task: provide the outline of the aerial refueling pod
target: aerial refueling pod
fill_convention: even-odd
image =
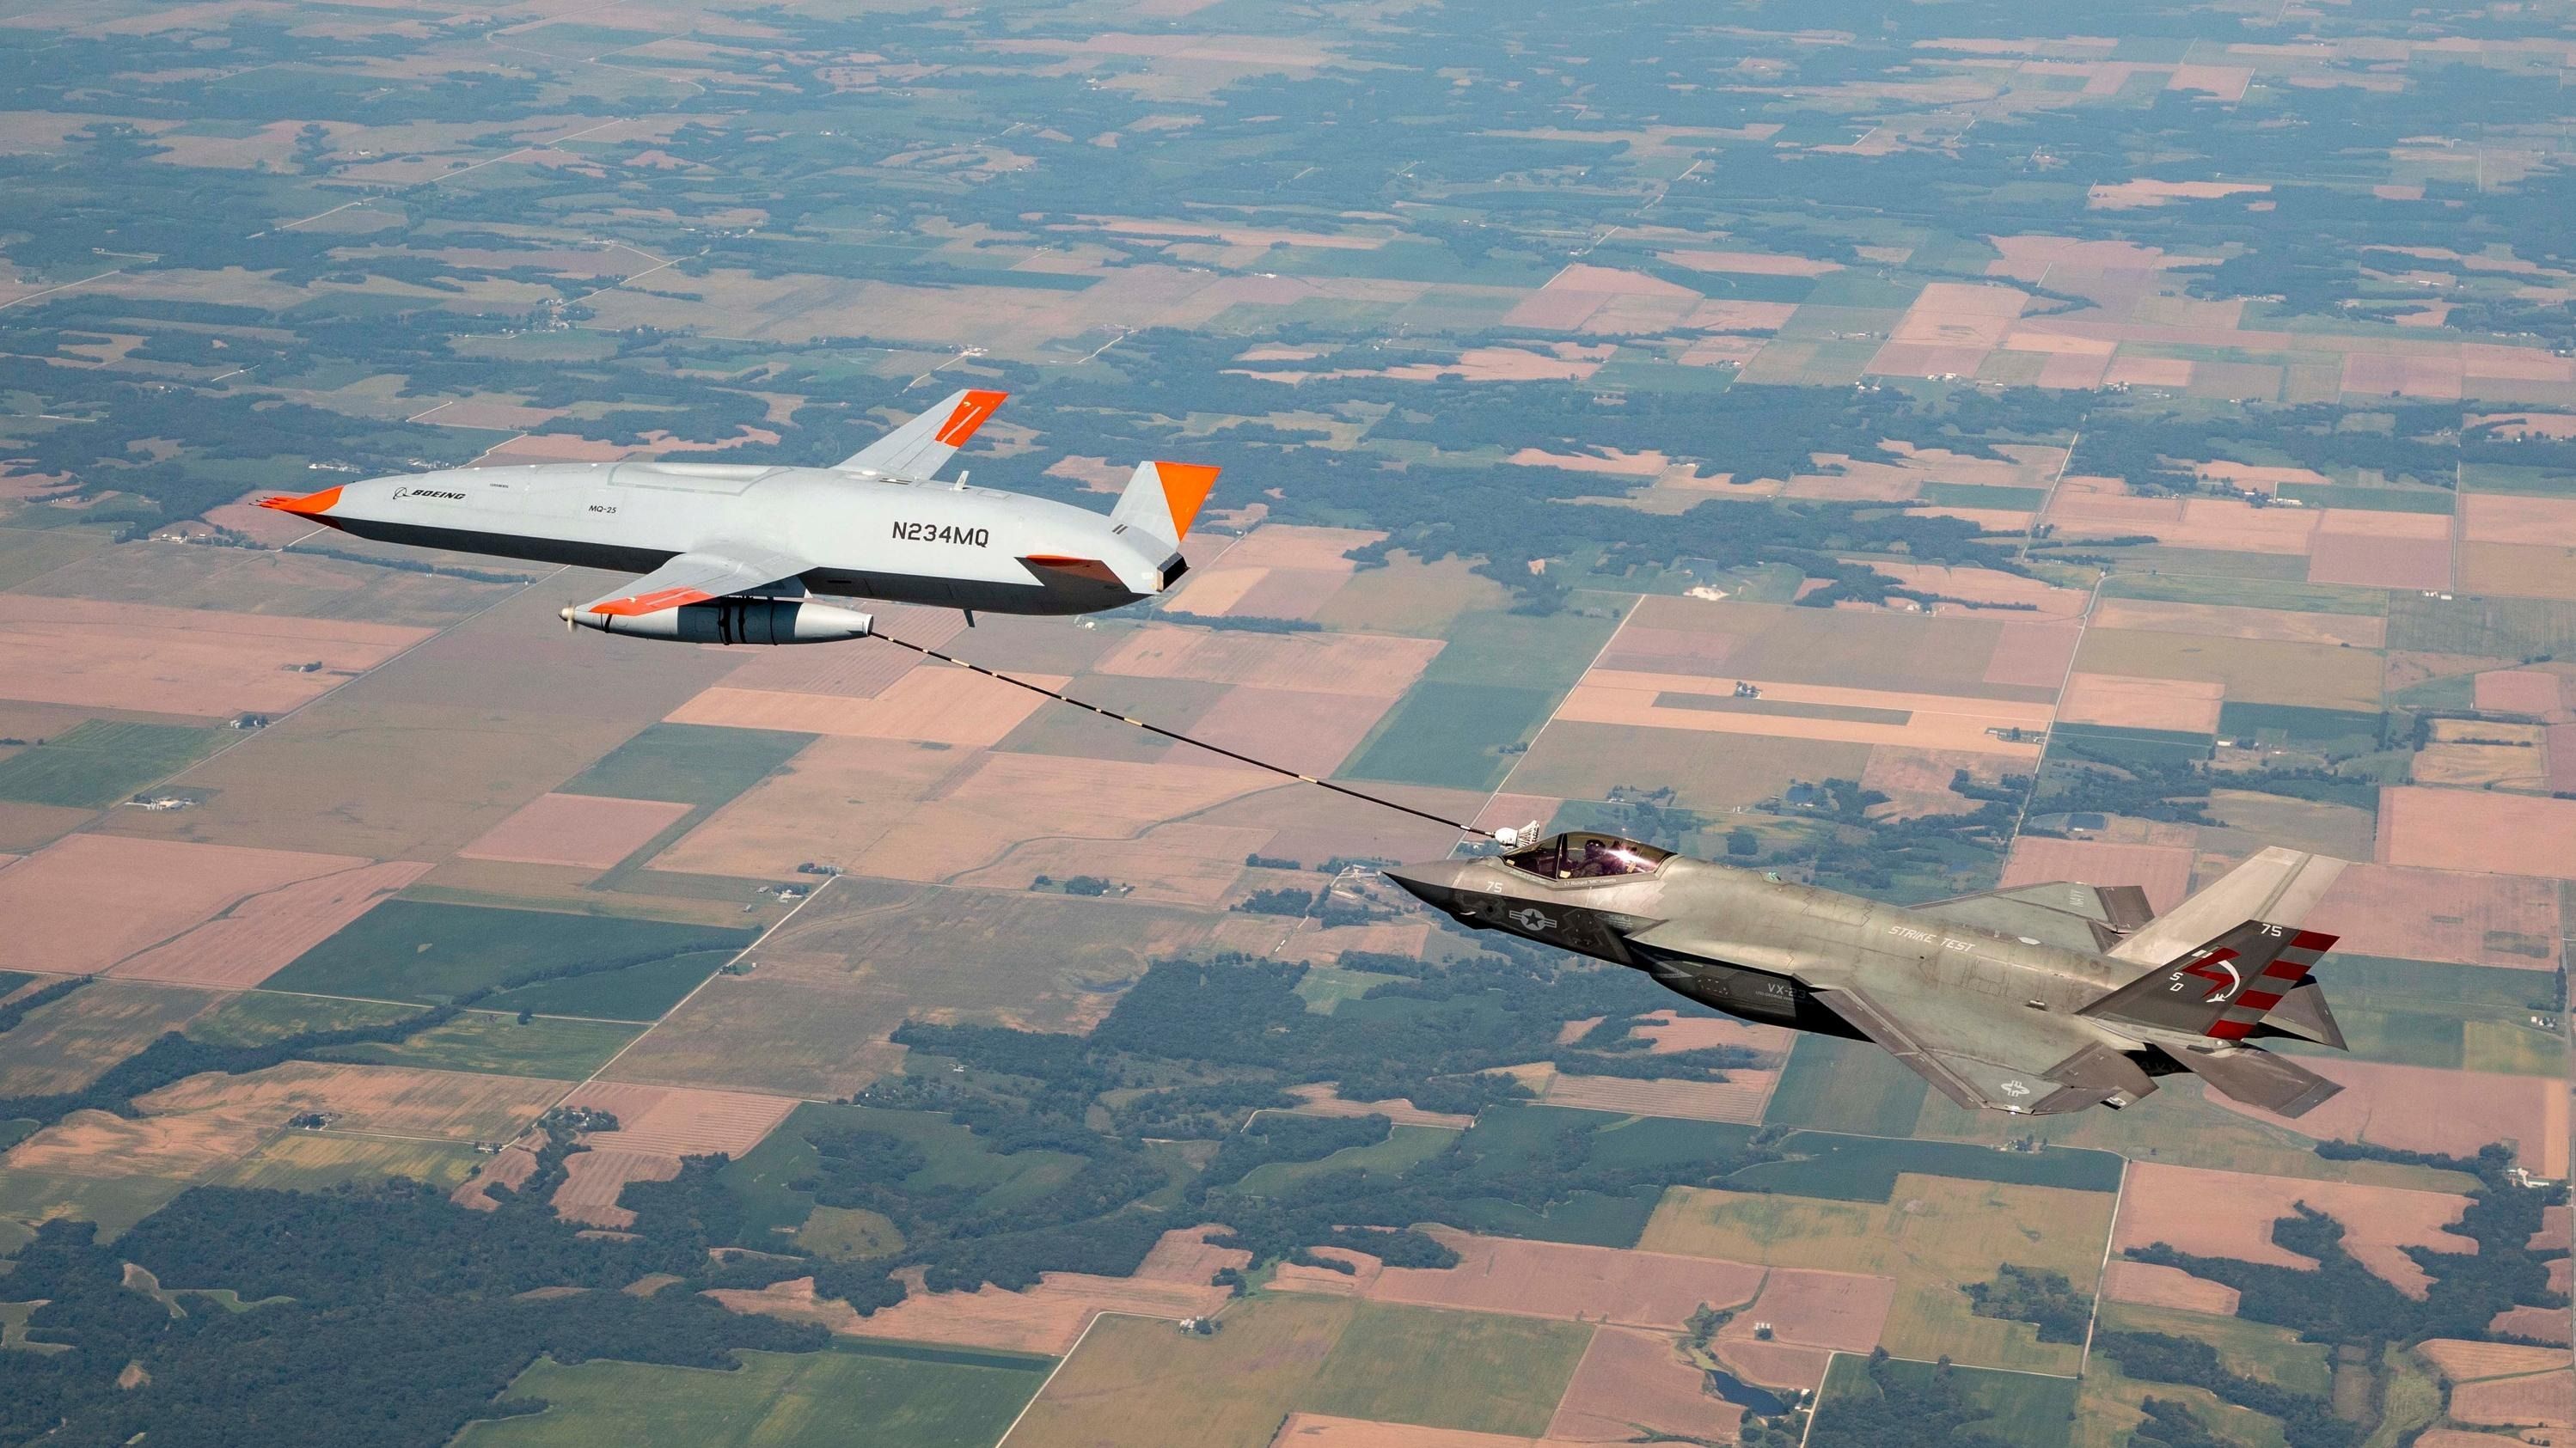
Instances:
[[[872,614],[797,598],[728,596],[644,613],[609,613],[567,606],[560,615],[570,624],[614,634],[694,643],[771,645],[834,642],[865,637],[873,631]]]

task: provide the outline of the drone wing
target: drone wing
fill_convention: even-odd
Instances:
[[[996,390],[963,389],[851,456],[834,465],[835,470],[922,480],[932,478],[999,408],[1008,394]]]

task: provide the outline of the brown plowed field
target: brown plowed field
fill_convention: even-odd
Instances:
[[[1244,859],[1267,843],[1268,832],[1256,829],[1173,823],[1150,828],[1134,840],[1044,839],[1013,848],[995,865],[960,876],[956,884],[1015,890],[1029,889],[1039,874],[1059,880],[1085,874],[1106,878],[1133,889],[1129,898],[1212,908],[1222,903],[1244,871]]]
[[[1952,783],[1959,771],[1966,770],[1972,779],[1990,786],[1997,783],[2010,766],[1997,756],[1971,751],[1922,749],[1885,745],[1873,747],[1860,783],[1889,797],[1889,805],[1872,819],[1906,819],[1920,816],[1971,812],[1975,804],[1952,790]]]
[[[2484,493],[2465,494],[2460,500],[2462,537],[2475,542],[2576,547],[2576,501],[2558,498]]]
[[[606,1111],[619,1120],[617,1131],[586,1133],[581,1140],[598,1150],[662,1154],[673,1157],[722,1153],[738,1157],[753,1148],[795,1108],[796,1098],[742,1092],[590,1082],[575,1089],[563,1104]]]
[[[1165,605],[1165,612],[1198,616],[1223,616],[1238,610],[1245,596],[1270,575],[1271,569],[1256,567],[1222,567],[1195,572],[1178,594]]]
[[[1066,1273],[1045,1273],[1039,1285],[1022,1292],[1006,1292],[988,1285],[972,1293],[928,1293],[917,1287],[905,1302],[862,1319],[844,1303],[815,1301],[810,1277],[756,1291],[726,1290],[708,1294],[735,1311],[764,1312],[818,1323],[843,1334],[1064,1356],[1096,1313],[1108,1311],[1175,1320],[1212,1313],[1231,1298],[1225,1288]]]
[[[2557,1370],[2566,1371],[2571,1365],[2569,1352],[2562,1348],[2546,1348],[2453,1339],[2435,1339],[2418,1344],[2415,1350],[2440,1369],[2444,1376],[2455,1383]]]
[[[1076,839],[1127,839],[1164,820],[1197,813],[1224,801],[1271,787],[1271,777],[1241,766],[1115,761],[1063,756],[997,753],[989,755],[943,794],[909,810],[895,827],[844,864],[854,873],[887,879],[929,882],[950,879],[993,863],[1014,846],[1046,836]]]
[[[1384,1267],[1379,1258],[1335,1247],[1310,1248],[1311,1255],[1328,1260],[1349,1263],[1352,1270],[1346,1273],[1332,1268],[1283,1262],[1274,1270],[1273,1285],[1279,1289],[1331,1296],[1364,1296]]]
[[[463,858],[603,870],[613,867],[691,810],[686,803],[551,793],[537,797],[457,853]]]
[[[2451,1394],[2449,1416],[2472,1423],[2563,1428],[2576,1425],[2576,1374],[2562,1369],[2519,1378],[2493,1380],[2461,1386]]]
[[[2459,581],[2462,588],[2476,593],[2565,600],[2576,599],[2576,547],[2471,542],[2459,545]]]
[[[909,810],[982,757],[942,747],[853,738],[822,738],[799,753],[788,770],[760,781],[651,859],[652,869],[737,877],[794,878],[797,864],[813,861],[846,867],[905,820]]]
[[[2481,712],[2516,714],[2544,717],[2559,713],[2568,706],[2562,680],[2558,675],[2534,670],[2497,670],[2478,674],[2475,683],[2475,707]]]
[[[1651,1042],[1650,1053],[1659,1054],[1714,1047],[1737,1046],[1761,1052],[1783,1060],[1798,1034],[1783,1027],[1756,1024],[1729,1017],[1681,1017],[1669,1009],[1652,1014],[1632,1028],[1632,1035]]]
[[[456,1141],[515,1139],[562,1094],[562,1082],[496,1075],[382,1066],[291,1062],[244,1075],[199,1074],[136,1100],[136,1105],[155,1115],[213,1111],[251,1111],[280,1126],[295,1114],[318,1111],[331,1115],[335,1129]]]
[[[2416,1245],[2442,1251],[2474,1251],[2473,1241],[2445,1230],[2470,1205],[2465,1196],[2358,1184],[2298,1180],[2150,1163],[2132,1163],[2113,1240],[2114,1252],[2164,1242],[2183,1252],[2298,1268],[2315,1265],[2272,1242],[2271,1224],[2302,1202],[2341,1221],[2346,1229],[2345,1246],[2356,1259],[2412,1296],[2421,1298],[2431,1281],[2401,1249]]]
[[[467,1181],[459,1185],[449,1199],[456,1204],[473,1210],[494,1211],[500,1203],[488,1194],[486,1187],[497,1185],[515,1192],[534,1176],[540,1165],[538,1153],[546,1143],[545,1133],[539,1132],[528,1139],[510,1143],[500,1153],[485,1159]]]
[[[1777,1268],[1769,1271],[1755,1300],[1721,1331],[1721,1339],[1753,1340],[1757,1322],[1772,1325],[1777,1340],[1813,1347],[1865,1352],[1879,1344],[1894,1300],[1896,1283],[1888,1277],[1811,1269]]]
[[[2153,908],[2162,914],[2177,905],[2189,892],[2194,853],[2188,847],[2110,843],[2025,836],[2016,840],[2000,881],[2003,888],[2065,880],[2101,886],[2137,885],[2144,889]]]
[[[162,944],[266,891],[367,866],[365,859],[94,834],[71,835],[0,873],[0,917],[10,924],[0,935],[0,968],[79,974],[101,972],[133,955]]]
[[[550,1200],[558,1216],[595,1227],[622,1231],[634,1225],[635,1213],[615,1204],[629,1181],[669,1181],[678,1175],[682,1164],[678,1156],[629,1150],[597,1149],[573,1154],[567,1161],[567,1177]]]
[[[1376,531],[1279,524],[1262,524],[1225,553],[1225,566],[1315,569],[1349,573],[1356,569],[1356,563],[1345,556],[1349,551],[1382,540],[1386,535]]]
[[[1564,1440],[1538,1440],[1484,1432],[1334,1417],[1300,1411],[1289,1413],[1266,1448],[1571,1448]]]
[[[2327,527],[2319,532],[2311,549],[2307,581],[2395,589],[2438,590],[2452,587],[2452,546],[2448,538],[2402,538],[2341,533]]]
[[[1384,1115],[1394,1124],[1444,1127],[1463,1130],[1474,1123],[1473,1115],[1434,1112],[1421,1109],[1402,1099],[1367,1102],[1345,1100],[1337,1095],[1332,1083],[1314,1083],[1290,1088],[1290,1094],[1301,1098],[1304,1104],[1294,1109],[1300,1114],[1337,1117],[1355,1117],[1373,1114]]]
[[[2057,710],[2060,722],[2204,733],[2216,732],[2223,693],[2219,683],[2188,679],[2138,678],[2078,672],[2069,676]]]
[[[2112,1301],[2230,1316],[2236,1312],[2240,1295],[2236,1289],[2192,1275],[2179,1269],[2126,1260],[2113,1260],[2109,1265],[2103,1297]]]
[[[1988,684],[2056,690],[2066,677],[2081,639],[2082,625],[2070,622],[2041,622],[2014,620],[2002,624],[1989,662],[1981,679]]]
[[[1643,1433],[1686,1441],[1728,1440],[1734,1438],[1744,1410],[1703,1390],[1704,1374],[1681,1355],[1672,1336],[1606,1326],[1596,1331],[1547,1428],[1548,1439],[1590,1443],[1632,1443]]]
[[[2092,621],[2100,627],[2186,633],[2220,637],[2311,643],[2348,644],[2356,648],[2378,649],[2385,646],[2386,620],[2376,615],[2316,613],[2225,605],[2116,598],[2103,600]]]
[[[1389,697],[1239,686],[1231,689],[1190,728],[1195,737],[1320,778],[1334,775],[1394,701]]]
[[[119,978],[150,979],[197,987],[237,989],[255,986],[386,898],[409,886],[432,867],[417,862],[389,862],[340,871],[247,897],[224,912],[173,941],[127,958],[106,973]]]
[[[2347,1087],[2342,1093],[2293,1122],[2211,1094],[2217,1103],[2312,1137],[2357,1140],[2404,1149],[2470,1156],[2487,1143],[2503,1140],[2517,1144],[2520,1162],[2537,1174],[2562,1179],[2568,1174],[2569,1096],[2564,1083],[2536,1077],[2434,1069],[2324,1057],[2302,1063]]]
[[[0,1159],[6,1169],[92,1178],[146,1176],[193,1181],[257,1149],[280,1123],[250,1112],[212,1112],[130,1119],[99,1111],[78,1111],[32,1135]]]
[[[1437,640],[1354,634],[1277,634],[1191,630],[1167,626],[1148,626],[1100,662],[1097,672],[1156,678],[1178,678],[1261,687],[1392,699],[1408,688],[1442,646]]]
[[[1778,1078],[1778,1071],[1732,1069],[1726,1082],[1708,1082],[1557,1075],[1543,1098],[1550,1105],[1642,1115],[1721,1122],[1758,1123]]]
[[[1335,597],[1352,575],[1332,570],[1272,568],[1243,596],[1234,612],[1248,616],[1274,618],[1311,619]]]
[[[988,747],[998,743],[1046,701],[1041,696],[965,670],[944,665],[922,664],[872,697],[860,698],[716,687],[705,690],[665,717],[673,722],[805,732],[845,737],[926,742]],[[1028,675],[1030,682],[1057,689],[1068,681],[1060,675]]]
[[[2565,1347],[2570,1341],[2569,1317],[2566,1309],[2520,1306],[2498,1313],[2487,1325],[2491,1333],[2527,1338],[2542,1342],[2553,1342]]]
[[[2450,870],[2576,880],[2576,800],[2516,796],[2496,793],[2411,787],[2384,788],[2379,818],[2380,859],[2383,863]]]
[[[10,697],[33,701],[192,716],[225,717],[244,711],[287,713],[430,635],[431,629],[0,593],[0,676]],[[323,668],[305,673],[295,666],[319,662]]]
[[[1444,1269],[1386,1267],[1365,1294],[1372,1300],[1677,1330],[1700,1305],[1731,1306],[1749,1301],[1763,1282],[1763,1268],[1702,1258],[1565,1244],[1474,1236],[1443,1230],[1433,1233],[1462,1257],[1458,1266]]]
[[[1210,1226],[1166,1232],[1132,1274],[1136,1280],[1167,1282],[1191,1286],[1207,1285],[1216,1271],[1229,1267],[1242,1269],[1250,1267],[1253,1255],[1247,1250],[1211,1246],[1205,1238],[1227,1231],[1224,1227]]]
[[[2558,886],[2530,877],[2468,874],[2355,862],[2347,867],[2305,923],[2314,929],[2340,936],[2339,949],[2361,954],[2430,961],[2541,970],[2555,967],[2562,922]]]

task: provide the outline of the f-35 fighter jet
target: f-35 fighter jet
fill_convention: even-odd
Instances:
[[[872,630],[870,614],[809,601],[814,594],[925,604],[1000,613],[1077,614],[1113,608],[1166,590],[1186,571],[1179,547],[1216,480],[1217,467],[1166,462],[1140,463],[1109,515],[1025,495],[930,481],[1006,398],[1000,391],[964,390],[831,468],[655,461],[457,469],[375,479],[262,503],[363,538],[516,559],[642,573],[629,586],[562,611],[567,623],[622,634],[703,643],[807,643],[862,637]]]
[[[1509,852],[1497,857],[1404,866],[1384,873],[1417,897],[1475,929],[1496,929],[1644,971],[1676,993],[1748,1020],[1876,1043],[1961,1106],[2036,1115],[2129,1105],[2157,1089],[2156,1077],[2189,1071],[2226,1096],[2291,1118],[2306,1113],[2342,1088],[2253,1042],[2291,1036],[2340,1049],[2346,1044],[2309,969],[2336,938],[2298,928],[2345,862],[2273,846],[2157,919],[2139,888],[2050,882],[1903,908],[1715,864],[1613,836],[1576,833],[1529,841],[1503,831]]]

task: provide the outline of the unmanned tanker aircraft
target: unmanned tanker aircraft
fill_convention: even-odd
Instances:
[[[1165,591],[1186,571],[1179,547],[1216,480],[1217,467],[1166,462],[1140,463],[1109,515],[1025,495],[930,481],[1006,398],[1001,391],[963,390],[832,468],[649,461],[459,469],[373,479],[261,504],[372,540],[645,575],[616,592],[563,610],[566,623],[613,633],[697,643],[793,644],[865,637],[874,625],[870,614],[809,601],[808,594],[887,600],[1000,614],[1080,614],[1113,608]]]
[[[1609,835],[1575,833],[1534,840],[1536,827],[1497,832],[1509,852],[1497,857],[1406,866],[1384,872],[1411,893],[1474,929],[1492,928],[1644,971],[1673,992],[1747,1020],[1876,1043],[1960,1105],[2033,1115],[2129,1105],[2156,1089],[2155,1077],[2189,1071],[2226,1096],[2290,1118],[2305,1114],[2342,1088],[2251,1041],[2291,1036],[2342,1050],[2346,1043],[2309,969],[2337,938],[2297,927],[2345,862],[2272,846],[2157,919],[2139,887],[2054,883],[2020,886],[1905,908],[1714,864]]]

